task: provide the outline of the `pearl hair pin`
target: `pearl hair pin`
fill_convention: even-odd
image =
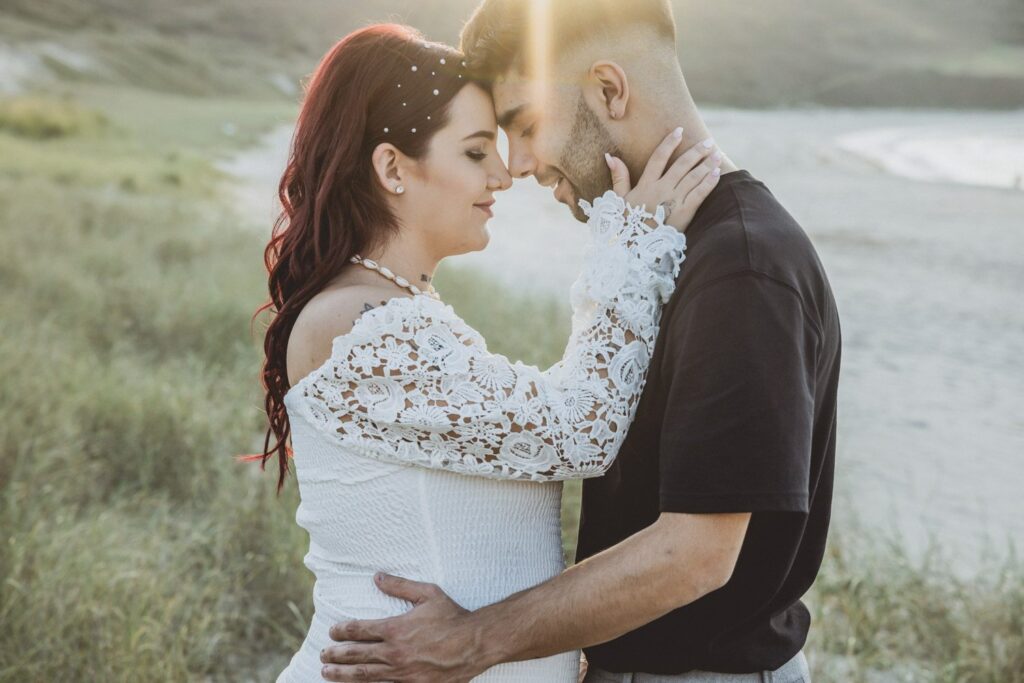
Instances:
[[[415,295],[424,294],[440,301],[440,297],[432,285],[429,285],[427,290],[422,290],[418,287],[412,284],[405,278],[394,273],[386,267],[372,260],[364,258],[357,254],[350,257],[350,262],[361,265],[370,270],[374,271],[402,288],[406,289]]]
[[[440,96],[440,89],[434,87],[431,92],[435,96]],[[414,64],[409,67],[412,72],[418,72],[419,66]],[[441,65],[447,65],[447,60],[444,56],[438,60]],[[383,133],[387,134],[390,133],[391,127],[383,127]],[[423,42],[422,47],[429,50],[429,44]],[[463,79],[464,75],[462,72],[457,74],[458,79]],[[417,128],[413,127],[409,131],[414,134],[417,132]],[[467,65],[465,61],[460,61],[461,65],[464,69]],[[402,107],[408,107],[408,102],[403,100]],[[402,88],[403,83],[397,83],[396,86],[398,89]],[[431,121],[432,117],[428,114],[426,120]],[[436,71],[431,71],[431,76],[436,76]]]

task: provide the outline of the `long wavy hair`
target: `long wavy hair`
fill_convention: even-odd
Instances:
[[[239,456],[242,461],[260,461],[262,471],[275,453],[278,458],[278,494],[284,485],[292,452],[289,442],[290,426],[283,399],[294,380],[287,375],[286,356],[291,330],[303,306],[348,265],[351,256],[381,248],[401,227],[389,208],[384,190],[376,176],[370,156],[381,142],[390,142],[412,159],[425,156],[431,137],[448,123],[450,103],[459,90],[474,80],[464,71],[461,53],[446,44],[427,42],[415,28],[396,24],[374,24],[345,36],[327,52],[309,79],[278,193],[282,208],[264,252],[270,299],[256,310],[253,319],[268,308],[274,315],[266,330],[261,375],[268,425],[262,453]]]

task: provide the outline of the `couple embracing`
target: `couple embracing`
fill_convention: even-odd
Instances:
[[[428,41],[408,26],[372,25],[346,36],[325,55],[309,82],[279,194],[284,208],[267,251],[274,319],[267,331],[263,375],[270,426],[263,462],[277,455],[280,486],[293,465],[301,497],[296,517],[311,539],[304,561],[316,578],[309,632],[277,682],[343,681],[572,683],[576,681],[810,681],[803,649],[811,619],[802,601],[823,560],[832,496],[840,335],[836,306],[823,267],[803,230],[761,183],[717,148],[690,95],[676,55],[676,26],[668,0],[485,0],[463,28],[460,50]],[[585,262],[571,291],[572,327],[562,360],[544,370],[498,355],[431,287],[432,276],[443,258],[485,248],[495,195],[528,176],[549,187],[581,225]],[[560,548],[561,481],[584,478],[577,562],[566,570]],[[506,161],[496,151],[499,126],[510,141]]]

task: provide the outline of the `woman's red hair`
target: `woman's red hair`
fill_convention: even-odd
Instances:
[[[370,155],[381,142],[390,142],[412,159],[425,156],[432,135],[448,123],[448,107],[454,95],[471,80],[468,75],[459,76],[462,55],[453,48],[437,43],[427,43],[416,29],[396,24],[374,24],[345,36],[329,50],[310,77],[292,141],[289,159],[277,190],[283,209],[273,225],[272,237],[264,251],[270,299],[258,308],[253,318],[269,308],[274,314],[264,339],[265,360],[260,373],[269,423],[262,453],[242,456],[242,460],[261,462],[261,470],[275,453],[278,457],[278,493],[288,473],[290,424],[283,400],[292,383],[287,375],[287,344],[295,321],[305,304],[348,265],[351,255],[377,250],[400,229],[373,169]]]

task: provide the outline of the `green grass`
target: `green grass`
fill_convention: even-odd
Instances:
[[[102,128],[49,138],[0,131],[0,285],[6,294],[0,301],[0,512],[0,681],[226,681],[271,679],[299,645],[311,613],[311,576],[302,564],[308,538],[293,520],[297,498],[293,481],[279,499],[274,494],[275,477],[231,457],[260,447],[264,419],[257,375],[261,355],[259,333],[249,337],[249,316],[265,295],[260,234],[239,229],[217,191],[222,178],[209,159],[276,125],[285,113],[279,103],[212,101],[126,91],[106,98],[102,89],[84,89],[60,106],[108,121]],[[910,671],[914,681],[1021,682],[1024,593],[1019,563],[1002,564],[973,582],[958,581],[940,559],[915,567],[896,546],[873,542],[868,535],[838,529],[809,602],[816,619],[809,650],[819,680],[869,681],[871,671]],[[561,305],[517,297],[469,270],[443,269],[437,284],[447,300],[489,340],[492,350],[547,367],[560,357],[569,328]],[[565,549],[572,556],[578,519],[579,483],[567,485],[564,513]],[[240,134],[224,137],[221,126],[227,118],[238,121]]]
[[[71,101],[40,97],[23,97],[0,101],[0,131],[8,132],[19,137],[38,140],[90,134],[100,131],[107,125],[107,119],[100,114],[76,105]]]
[[[0,286],[9,294],[0,301],[0,434],[0,543],[0,681],[75,680],[239,680],[232,672],[261,666],[268,651],[279,658],[299,644],[309,606],[311,579],[301,562],[306,536],[294,523],[295,490],[276,499],[270,478],[233,461],[233,454],[255,450],[263,418],[256,376],[260,339],[248,337],[249,317],[262,298],[261,247],[216,200],[219,178],[191,130],[152,141],[117,123],[102,136],[72,135],[40,141],[0,131],[0,219],[5,248],[0,251]],[[180,115],[214,129],[220,116],[200,106]],[[264,128],[278,121],[265,110]]]
[[[990,77],[1020,77],[1024,70],[1024,45],[992,45],[963,56],[953,56],[937,61],[934,68],[942,72],[960,75],[972,75]]]
[[[969,580],[955,576],[944,553],[935,544],[923,560],[912,562],[898,539],[879,539],[877,531],[869,532],[849,522],[833,531],[823,568],[807,600],[814,615],[809,647],[819,679],[865,683],[876,680],[879,672],[893,672],[888,680],[954,683],[1021,683],[1024,679],[1024,569],[1014,554],[1004,560],[988,559],[977,577]]]

